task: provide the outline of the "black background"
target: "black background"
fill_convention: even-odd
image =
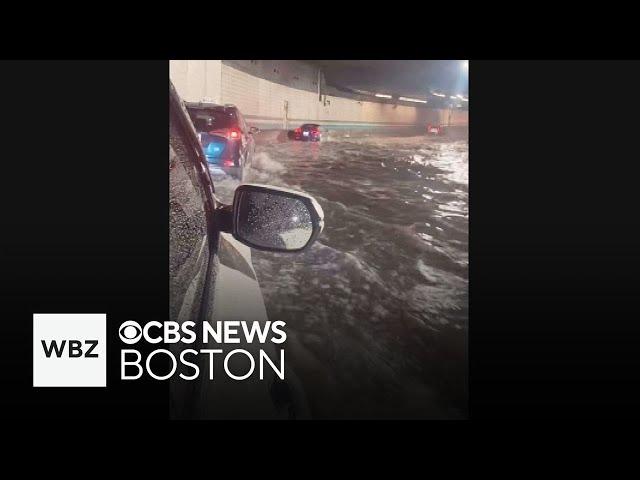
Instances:
[[[471,418],[637,416],[638,390],[638,224],[638,101],[633,91],[640,82],[639,62],[509,61],[472,61],[470,65],[470,409]],[[31,341],[32,313],[60,312],[108,313],[110,344],[116,345],[117,327],[123,320],[164,320],[168,311],[167,120],[168,62],[47,61],[2,63],[2,145],[1,316],[2,417],[11,418],[124,417],[167,419],[169,409],[166,383],[138,381],[120,385],[117,356],[110,355],[108,389],[32,389]]]
[[[40,62],[1,62],[2,120],[2,233],[1,238],[2,324],[2,416],[9,418],[64,418],[69,417],[168,418],[168,385],[150,381],[119,382],[118,327],[124,320],[165,320],[168,310],[168,63],[164,61],[44,61]],[[108,388],[32,388],[32,313],[107,313],[108,337]]]
[[[640,100],[634,92],[640,83],[640,62],[634,61],[519,61],[471,62],[470,77],[470,408],[471,418],[519,417],[548,418],[637,417],[640,398],[640,351],[638,317],[640,242],[638,139]]]

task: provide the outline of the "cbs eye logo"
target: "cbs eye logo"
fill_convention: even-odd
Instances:
[[[126,321],[121,325],[119,331],[120,340],[126,344],[131,345],[137,343],[140,339],[142,335],[142,329],[138,323],[134,321]]]

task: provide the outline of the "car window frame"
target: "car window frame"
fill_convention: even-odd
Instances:
[[[170,82],[170,114],[174,119],[186,143],[190,148],[188,154],[190,160],[194,162],[199,173],[198,177],[205,192],[205,207],[207,215],[207,220],[211,225],[209,230],[215,227],[215,219],[214,212],[220,206],[215,197],[215,186],[211,178],[209,173],[207,160],[197,135],[197,132],[189,114],[187,108],[174,87],[172,82]]]

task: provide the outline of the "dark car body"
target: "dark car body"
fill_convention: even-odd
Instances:
[[[316,124],[303,124],[302,126],[295,129],[294,132],[294,139],[304,141],[321,141],[321,136],[320,125]]]
[[[227,174],[241,181],[243,180],[245,168],[251,164],[255,149],[255,142],[253,136],[255,130],[248,127],[243,116],[238,108],[232,105],[218,105],[210,103],[196,102],[188,102],[186,107],[197,133],[200,142],[202,146],[212,175],[216,176]]]

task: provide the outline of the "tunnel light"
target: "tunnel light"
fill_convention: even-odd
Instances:
[[[431,94],[438,97],[444,97],[447,95],[443,94],[434,92]]]
[[[457,96],[461,101],[468,102],[468,98],[465,98],[462,94],[458,94]]]
[[[456,100],[459,98],[456,96],[452,96],[454,95],[450,96],[450,99]]]
[[[417,99],[405,97],[399,97],[399,100],[404,101],[419,103],[427,103],[427,100]]]
[[[379,98],[388,98],[388,99],[392,98],[392,96],[387,94],[383,94],[377,93],[374,95]]]

